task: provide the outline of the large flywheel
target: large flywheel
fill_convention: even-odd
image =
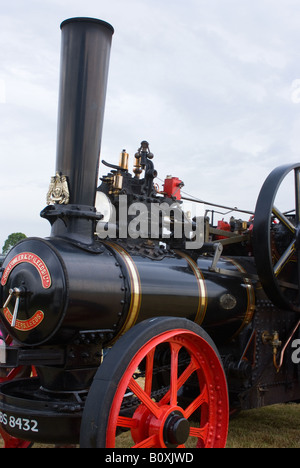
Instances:
[[[281,308],[300,312],[300,299],[299,295],[300,287],[300,163],[281,166],[272,171],[266,180],[259,195],[256,207],[254,219],[253,240],[254,252],[258,275],[266,294],[275,305]]]
[[[134,327],[121,338],[108,353],[99,369],[91,387],[86,403],[81,428],[81,448],[118,448],[122,447],[141,448],[173,448],[177,447],[222,448],[226,445],[228,426],[228,397],[226,380],[217,350],[208,335],[197,325],[185,319],[166,317],[147,320]],[[189,401],[180,398],[181,389],[186,386],[185,393],[190,384],[192,391]],[[163,366],[159,357],[163,353],[165,357]],[[160,372],[164,373],[162,379],[156,378]],[[169,348],[169,362],[166,357]]]

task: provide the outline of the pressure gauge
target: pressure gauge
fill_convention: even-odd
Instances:
[[[106,223],[110,221],[112,217],[112,211],[113,209],[112,204],[110,200],[107,195],[100,191],[96,191],[96,196],[95,205],[97,212],[101,213],[103,216],[102,220],[99,222],[104,223]]]

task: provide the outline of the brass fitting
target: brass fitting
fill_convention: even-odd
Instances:
[[[274,366],[279,373],[280,367],[277,363],[277,356],[279,348],[282,346],[282,342],[279,339],[279,333],[275,330],[271,335],[268,331],[264,331],[262,335],[262,340],[264,344],[269,344],[272,346],[273,352],[273,362]]]

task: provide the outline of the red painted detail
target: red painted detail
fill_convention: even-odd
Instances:
[[[223,231],[227,231],[229,232],[231,231],[231,227],[229,223],[223,220],[219,221],[218,222],[217,228]],[[217,240],[225,239],[228,237],[224,236],[218,235],[216,237]]]
[[[189,425],[187,439],[192,438],[196,439],[196,448],[224,448],[226,444],[229,418],[229,408],[226,377],[219,359],[215,352],[205,339],[188,330],[182,329],[167,331],[149,340],[132,359],[126,371],[120,381],[113,400],[106,432],[106,448],[114,448],[119,427],[130,429],[132,438],[134,442],[132,448],[167,448],[165,432],[171,417],[177,416],[182,419],[185,426],[187,420]],[[157,346],[163,344],[170,347],[170,376],[169,389],[161,398],[153,401],[151,393],[154,371],[154,357]],[[182,406],[177,402],[179,389],[191,378],[196,379],[199,389],[199,393],[193,396],[192,401],[187,405]],[[128,392],[128,388],[139,401],[137,409],[131,417],[121,416],[121,408],[124,397]],[[134,379],[134,375],[142,360],[145,365],[145,377],[143,385]],[[179,352],[189,357],[184,365],[180,365],[180,374],[178,370]],[[184,448],[187,441],[178,443],[177,448]]]
[[[22,263],[28,263],[34,266],[37,270],[41,278],[43,288],[48,289],[51,285],[51,277],[47,267],[43,260],[35,254],[30,252],[25,252],[15,256],[8,264],[5,269],[2,276],[1,283],[4,287],[13,269],[18,265]]]
[[[38,310],[30,319],[25,320],[21,320],[17,319],[16,323],[14,328],[19,331],[26,332],[27,332],[35,328],[42,322],[44,318],[44,314],[42,311]],[[6,319],[9,323],[10,325],[12,322],[13,316],[7,306],[3,311],[4,315]]]
[[[30,448],[33,442],[25,440],[16,438],[10,435],[0,426],[0,436],[3,440],[4,444],[3,448],[20,448],[24,449],[26,448]],[[5,377],[0,377],[0,383],[6,382],[15,379],[22,377],[23,366],[19,366],[10,370]],[[32,367],[32,376],[37,376],[36,371],[34,367]]]
[[[165,179],[164,184],[164,193],[165,193],[167,197],[171,198],[172,197],[178,200],[181,200],[181,188],[183,185],[183,183],[179,178],[175,177],[169,177]]]

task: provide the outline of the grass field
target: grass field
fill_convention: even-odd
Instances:
[[[227,448],[300,448],[300,405],[296,404],[288,404],[286,405],[278,405],[242,412],[231,420],[229,430]]]

